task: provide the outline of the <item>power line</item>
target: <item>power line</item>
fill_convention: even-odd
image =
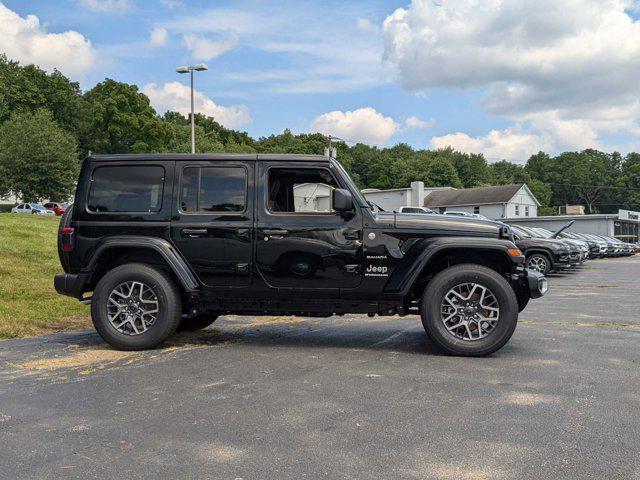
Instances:
[[[596,188],[611,189],[615,189],[633,191],[640,191],[640,188],[628,187],[613,186],[601,185],[586,185],[574,184],[554,183],[546,182],[539,180],[548,185],[559,186],[575,187],[582,188]]]

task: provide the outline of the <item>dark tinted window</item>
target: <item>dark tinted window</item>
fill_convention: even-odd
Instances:
[[[184,169],[181,185],[181,197],[180,202],[181,210],[185,212],[241,212],[245,210],[246,194],[246,172],[244,168],[238,167],[188,167]]]
[[[93,173],[92,183],[89,194],[88,209],[94,212],[159,212],[161,207],[164,179],[164,168],[160,166],[111,166],[97,168]]]

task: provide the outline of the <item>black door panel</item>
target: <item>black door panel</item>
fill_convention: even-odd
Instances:
[[[190,162],[179,166],[176,194],[178,196],[177,207],[171,226],[173,241],[203,284],[209,287],[242,287],[252,284],[252,263],[253,201],[252,188],[253,184],[254,162],[249,161],[229,163],[217,161],[215,162]],[[209,176],[219,173],[221,179],[235,168],[237,174],[239,166],[245,176],[244,191],[241,196],[236,192],[226,192],[215,208],[230,208],[226,198],[233,198],[232,209],[244,209],[240,212],[217,212],[201,211],[196,205],[200,196],[210,199],[212,195],[198,187],[200,180],[195,180],[194,169],[206,168]],[[189,178],[182,179],[186,168],[189,173]],[[198,191],[194,192],[194,186]],[[190,210],[186,212],[182,208]]]
[[[278,288],[284,292],[291,290],[309,290],[314,289],[338,292],[340,288],[355,288],[360,284],[362,259],[361,217],[354,214],[344,217],[337,213],[287,212],[270,211],[269,205],[273,206],[275,195],[273,186],[269,200],[268,174],[269,168],[278,168],[278,163],[259,162],[259,189],[258,196],[259,200],[256,227],[256,268],[269,286]],[[291,192],[276,195],[286,199],[285,203],[291,208],[304,203],[298,199],[294,202]],[[304,167],[312,169],[326,168],[326,164],[319,167]],[[317,199],[304,198],[304,202],[311,202]]]

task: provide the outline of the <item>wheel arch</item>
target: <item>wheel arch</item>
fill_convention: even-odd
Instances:
[[[86,272],[91,274],[90,285],[95,286],[101,277],[110,269],[126,263],[144,263],[165,267],[179,283],[186,293],[196,292],[199,288],[198,280],[185,261],[174,247],[166,240],[159,238],[128,236],[120,237],[111,237],[100,244],[91,256],[86,268]]]
[[[507,249],[516,248],[511,242],[487,238],[448,238],[429,241],[415,247],[419,249],[420,253],[399,267],[395,269],[387,285],[387,291],[400,293],[403,297],[414,292],[421,292],[432,277],[443,270],[451,266],[470,263],[484,266],[492,269],[503,275],[510,273],[519,265],[524,265],[524,256],[512,258]]]

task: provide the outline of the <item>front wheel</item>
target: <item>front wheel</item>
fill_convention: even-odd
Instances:
[[[551,265],[549,259],[545,255],[541,254],[532,254],[527,258],[526,263],[526,268],[536,271],[543,274],[543,275],[547,275],[551,269]]]
[[[463,264],[448,268],[437,275],[431,280],[424,291],[420,308],[423,325],[429,337],[444,351],[451,354],[465,356],[486,356],[502,348],[510,339],[517,325],[518,313],[518,304],[514,291],[507,281],[494,270],[475,264]]]

